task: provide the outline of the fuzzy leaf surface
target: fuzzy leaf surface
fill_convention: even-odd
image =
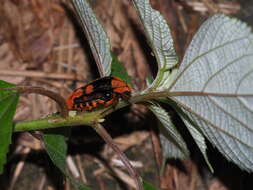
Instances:
[[[183,159],[189,156],[189,152],[185,143],[183,139],[178,131],[172,122],[170,117],[168,113],[162,107],[157,104],[153,104],[148,107],[150,109],[160,122],[162,124],[160,128],[161,136],[160,134],[164,158],[179,158]]]
[[[150,4],[149,0],[132,0],[139,14],[142,23],[144,27],[146,36],[153,51],[156,57],[158,64],[158,72],[156,77],[151,86],[151,88],[156,88],[154,89],[160,90],[165,89],[169,87],[172,81],[174,75],[177,69],[172,69],[178,62],[176,54],[174,48],[173,44],[173,40],[168,26],[166,21],[160,13],[152,8]]]
[[[253,171],[253,90],[252,86],[253,76],[253,36],[250,28],[244,23],[238,20],[218,13],[206,21],[200,28],[194,37],[187,50],[175,81],[170,88],[170,92],[180,92],[181,95],[169,97],[184,109],[182,110],[198,125],[200,130],[208,139],[228,160],[232,161],[242,168],[249,171]]]
[[[110,43],[106,33],[101,25],[98,21],[95,15],[87,1],[88,0],[72,0],[72,1],[77,12],[79,16],[83,29],[91,47],[92,52],[99,70],[101,77],[105,76],[109,76],[111,72],[111,63],[112,61]]]

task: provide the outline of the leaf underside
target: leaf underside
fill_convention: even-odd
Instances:
[[[163,152],[163,156],[166,158],[178,158],[183,159],[188,157],[189,156],[189,152],[185,143],[183,139],[178,131],[172,122],[170,117],[169,115],[163,108],[156,104],[153,104],[148,107],[153,113],[161,123],[160,130],[161,134],[160,136]]]
[[[184,112],[197,124],[202,132],[208,139],[228,160],[232,161],[242,168],[249,171],[253,171],[253,90],[252,86],[253,76],[253,36],[249,27],[245,24],[236,19],[230,18],[219,13],[207,20],[200,28],[193,39],[187,50],[175,81],[171,87],[170,92],[181,92],[181,96],[169,97],[182,107]]]
[[[166,21],[159,12],[153,9],[150,4],[149,0],[132,0],[136,8],[138,13],[139,13],[140,19],[144,27],[146,36],[153,51],[156,57],[158,65],[158,71],[157,75],[150,88],[160,90],[168,88],[174,77],[174,72],[176,72],[176,69],[171,70],[177,63],[177,57],[174,48],[173,44],[173,40],[168,26]]]
[[[77,12],[79,16],[83,29],[88,40],[99,71],[101,77],[108,76],[110,75],[111,71],[111,64],[112,60],[111,53],[109,38],[108,38],[106,33],[101,25],[98,21],[90,6],[86,0],[72,0],[72,1]]]

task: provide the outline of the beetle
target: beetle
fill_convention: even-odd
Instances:
[[[131,96],[131,88],[126,82],[121,79],[117,77],[111,76],[107,76],[95,80],[73,91],[67,99],[66,101],[69,110],[84,111],[92,111],[97,108],[100,107],[107,107],[113,105],[115,106],[121,98],[126,101],[128,101]]]

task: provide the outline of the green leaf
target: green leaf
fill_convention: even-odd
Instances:
[[[4,90],[4,88],[12,88],[16,86],[14,85],[0,80],[0,148],[0,173],[4,172],[3,171],[4,164],[6,163],[6,158],[9,148],[10,143],[11,145],[11,140],[13,129],[13,123],[12,123],[18,101],[19,96],[17,92],[9,90]]]
[[[152,8],[148,0],[132,0],[139,14],[141,22],[143,23],[146,35],[150,45],[156,57],[158,64],[158,73],[155,80],[151,86],[151,88],[159,90],[165,89],[169,87],[174,78],[175,73],[178,71],[174,68],[178,61],[173,45],[173,40],[168,26],[165,19],[161,15],[160,13]]]
[[[183,159],[188,157],[189,156],[189,152],[185,143],[183,139],[173,123],[172,123],[171,119],[169,115],[162,107],[157,104],[154,104],[147,107],[154,113],[154,114],[158,119],[162,125],[161,125],[160,129],[161,135],[161,142],[163,150],[163,154],[165,158],[178,158]]]
[[[159,190],[159,189],[155,187],[151,184],[145,181],[143,181],[143,184],[144,190]]]
[[[98,67],[99,72],[102,77],[105,76],[109,76],[111,72],[111,65],[112,59],[111,54],[110,43],[106,33],[101,25],[98,21],[95,15],[86,0],[72,0],[72,1],[77,12],[79,16],[83,29],[91,47],[92,52]]]
[[[179,94],[180,96],[169,97],[182,107],[182,111],[193,121],[194,121],[201,131],[208,139],[228,160],[232,161],[242,168],[248,171],[253,171],[253,90],[252,86],[253,76],[253,36],[250,28],[244,23],[238,20],[218,13],[206,21],[200,28],[194,37],[187,50],[175,81],[172,85],[170,92]]]
[[[45,147],[46,150],[50,158],[57,167],[65,174],[66,172],[66,162],[67,146],[65,141],[65,137],[61,135],[49,135],[49,134],[43,136]]]
[[[72,177],[68,174],[66,167],[66,162],[67,146],[65,141],[65,137],[61,135],[48,134],[43,136],[45,147],[46,150],[50,158],[54,164],[55,165],[56,165],[65,176],[68,177],[75,188],[75,189],[82,190],[90,190],[89,188],[82,184],[80,184]]]
[[[111,75],[114,76],[118,77],[125,81],[126,82],[131,85],[132,83],[131,79],[123,65],[118,59],[115,55],[112,54],[113,59],[112,64],[112,71]]]

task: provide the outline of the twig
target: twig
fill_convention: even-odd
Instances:
[[[73,65],[73,55],[74,53],[73,48],[69,48],[67,52],[68,52],[67,57],[67,65],[68,65],[67,69],[67,73],[71,73],[71,72]],[[69,29],[68,32],[68,43],[71,44],[74,40],[74,33],[72,29]]]
[[[13,76],[17,77],[18,76],[22,77],[26,77],[43,78],[54,79],[63,80],[61,79],[68,80],[78,80],[78,78],[76,74],[55,73],[51,73],[36,71],[32,71],[22,70],[24,71],[9,69],[10,70],[1,69],[0,71],[0,75],[5,76]]]
[[[135,188],[135,180],[131,178],[131,177],[121,170],[115,167],[113,168],[112,169],[119,178],[120,179],[127,184],[132,188]]]
[[[13,190],[17,180],[20,175],[20,174],[24,167],[26,158],[29,153],[31,150],[31,148],[27,147],[23,149],[22,153],[24,154],[21,159],[17,165],[15,169],[14,174],[12,177],[12,178],[9,190]]]
[[[83,169],[82,166],[81,158],[80,155],[76,155],[75,159],[76,158],[77,165],[80,175],[80,177],[83,183],[86,184],[87,184],[87,180]]]
[[[71,156],[67,156],[66,161],[66,162],[68,166],[68,168],[74,177],[75,178],[79,178],[80,176],[80,174],[76,165],[72,157]]]
[[[220,3],[216,4],[217,7],[219,11],[227,14],[234,14],[236,13],[241,9],[240,4],[232,2],[227,2],[225,3]],[[185,4],[191,7],[192,7],[193,10],[204,13],[208,11],[208,6],[207,8],[203,2],[187,1],[185,1]]]
[[[138,173],[130,163],[126,156],[125,155],[118,147],[113,141],[113,140],[111,137],[103,127],[102,125],[96,122],[96,123],[92,126],[96,131],[104,140],[115,152],[119,157],[125,165],[130,175],[134,180],[136,185],[136,189],[139,190],[143,190],[142,181],[142,180]]]
[[[42,176],[37,189],[39,190],[43,190],[46,182],[46,175],[44,175]]]

